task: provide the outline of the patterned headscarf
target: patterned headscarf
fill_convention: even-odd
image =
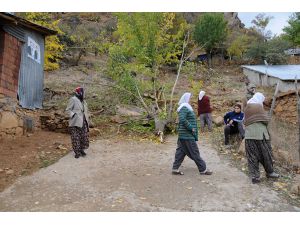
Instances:
[[[75,90],[75,94],[77,98],[79,98],[80,101],[83,101],[84,97],[84,89],[81,87],[77,87]]]

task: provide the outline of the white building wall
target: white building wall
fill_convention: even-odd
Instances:
[[[294,81],[283,81],[278,78],[270,77],[268,75],[268,77],[264,74],[259,73],[248,69],[247,68],[243,68],[243,72],[248,78],[250,82],[258,86],[262,86],[269,87],[276,86],[277,82],[279,82],[279,91],[282,92],[286,92],[291,90],[295,90],[295,86]],[[299,82],[299,89],[300,87],[300,80]]]

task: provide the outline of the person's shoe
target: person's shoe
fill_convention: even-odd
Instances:
[[[260,182],[260,178],[258,178],[254,177],[253,179],[252,177],[252,183],[255,184],[259,183]]]
[[[184,175],[184,173],[178,169],[173,169],[172,172],[173,175]]]
[[[86,154],[82,149],[81,152],[80,150],[81,156],[85,157],[86,155]]]
[[[280,176],[280,175],[274,172],[271,173],[266,175],[268,179],[269,178],[279,178]]]
[[[80,156],[80,154],[75,154],[75,158],[79,158]]]
[[[199,173],[202,175],[212,175],[213,172],[207,169],[204,171]]]

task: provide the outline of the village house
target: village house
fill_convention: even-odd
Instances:
[[[250,82],[253,83],[258,86],[263,86],[270,87],[275,86],[278,82],[279,84],[279,91],[281,92],[285,92],[293,90],[295,90],[295,78],[297,77],[298,82],[300,79],[300,65],[244,65],[242,66],[244,75],[246,75]],[[300,83],[299,86],[300,88]]]

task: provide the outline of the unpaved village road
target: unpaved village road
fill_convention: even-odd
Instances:
[[[231,166],[229,162],[219,157],[216,151],[208,144],[208,140],[200,140],[199,145],[201,154],[214,172],[212,176],[199,175],[194,162],[186,158],[183,164],[184,176],[171,175],[171,167],[176,146],[176,136],[168,137],[166,144],[156,144],[146,141],[141,142],[121,140],[98,140],[91,145],[86,158],[75,159],[71,153],[61,159],[56,163],[29,176],[20,178],[11,186],[0,193],[0,211],[299,211],[300,209],[290,204],[276,192],[262,184],[258,185],[251,184],[247,176],[236,168]]]

